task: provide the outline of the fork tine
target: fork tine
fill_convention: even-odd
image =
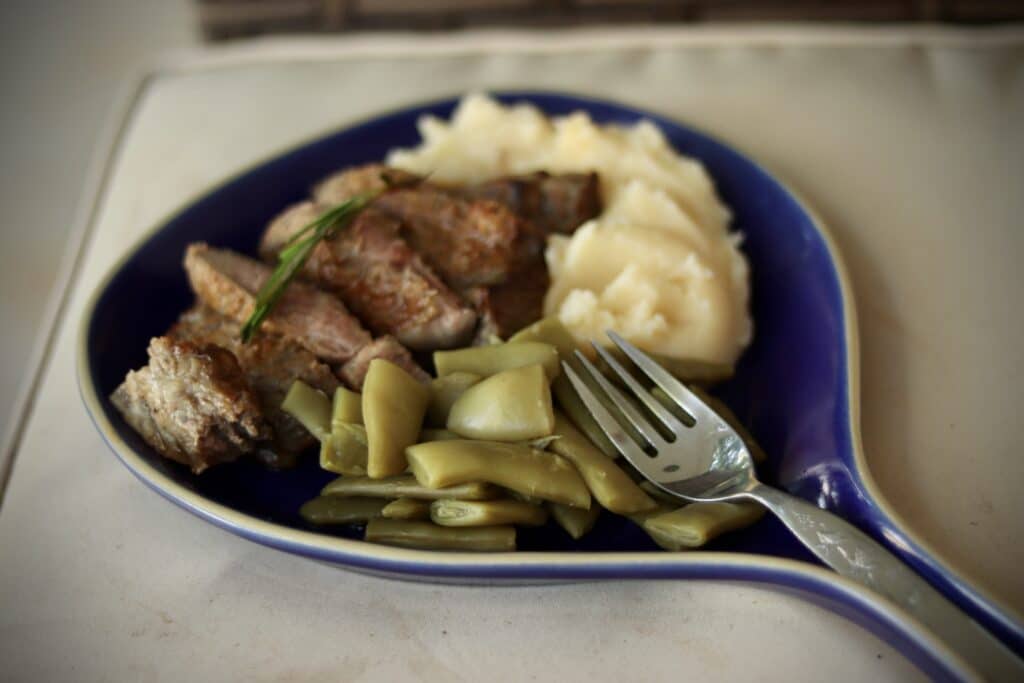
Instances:
[[[597,353],[613,372],[645,406],[662,424],[668,431],[677,436],[686,426],[646,390],[602,345],[592,341],[592,345]]]
[[[709,419],[714,419],[715,415],[699,397],[688,389],[685,385],[670,374],[655,361],[611,330],[607,330],[606,334],[623,352],[630,360],[683,409],[687,412],[697,421]]]
[[[594,418],[594,420],[623,456],[636,467],[642,471],[644,462],[650,460],[646,453],[628,436],[617,421],[571,366],[568,362],[562,360],[562,368],[581,400]]]
[[[641,414],[621,391],[605,378],[603,374],[578,350],[573,354],[581,365],[621,412],[630,426],[638,432],[648,444],[656,449],[662,448],[668,443],[657,431],[655,427]]]

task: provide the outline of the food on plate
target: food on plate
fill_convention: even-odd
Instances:
[[[574,540],[579,540],[592,529],[601,513],[601,507],[593,501],[589,509],[585,509],[551,502],[547,504],[552,519]]]
[[[347,310],[338,298],[309,285],[294,283],[286,289],[263,324],[265,330],[295,342],[326,362],[344,363],[371,341],[371,336]],[[271,276],[272,270],[263,263],[228,250],[212,248],[203,243],[189,245],[185,255],[184,266],[193,290],[201,301],[210,308],[240,324],[245,322],[252,314],[257,293]]]
[[[480,481],[471,481],[461,484],[445,486],[425,486],[410,474],[402,474],[394,477],[375,479],[367,477],[340,477],[325,486],[322,491],[322,495],[345,496],[362,495],[389,498],[407,498],[433,500],[444,498],[455,498],[463,500],[485,500],[498,497],[502,491],[496,487]]]
[[[366,525],[365,540],[375,543],[421,549],[497,552],[515,550],[516,531],[514,526],[456,527],[446,527],[423,521],[410,521],[394,519],[372,519]]]
[[[578,339],[603,339],[605,329],[613,329],[642,349],[676,358],[690,358],[732,364],[750,340],[747,263],[738,247],[739,235],[728,231],[730,215],[701,164],[676,152],[655,125],[644,121],[629,127],[596,124],[583,112],[550,119],[534,107],[527,105],[505,106],[483,95],[465,97],[447,122],[428,116],[419,125],[423,141],[415,148],[392,151],[388,164],[420,175],[429,173],[432,182],[460,184],[543,171],[553,174],[597,173],[604,210],[569,235],[551,235],[546,254],[552,280],[544,304],[545,315],[557,315]]]
[[[370,520],[379,517],[386,503],[384,499],[367,497],[354,497],[320,496],[309,501],[300,508],[300,514],[307,522],[317,525],[364,524]]]
[[[320,468],[341,476],[311,495],[298,514],[317,528],[365,524],[365,540],[413,548],[487,551],[515,549],[517,527],[556,523],[574,540],[588,534],[604,511],[630,518],[665,549],[695,548],[720,533],[750,524],[762,514],[753,504],[681,504],[641,482],[594,421],[562,371],[563,363],[577,369],[595,355],[584,342],[612,328],[650,353],[684,381],[708,384],[730,377],[737,358],[750,339],[746,262],[738,249],[739,236],[728,231],[729,215],[700,164],[675,153],[653,125],[600,126],[581,113],[549,120],[531,106],[506,107],[481,95],[465,98],[448,123],[424,118],[420,146],[391,152],[386,161],[338,170],[312,188],[310,199],[284,208],[264,229],[256,258],[201,242],[187,246],[182,264],[196,301],[165,334],[150,342],[148,366],[129,373],[110,399],[126,420],[157,452],[198,472],[248,456],[281,469],[318,450]],[[725,405],[706,397],[740,431],[757,458],[763,454]]]
[[[497,344],[447,351],[436,351],[433,357],[436,373],[441,377],[457,372],[465,372],[483,376],[489,376],[500,372],[525,366],[539,364],[548,378],[556,377],[560,372],[558,350],[551,345],[539,342],[523,342],[512,344]]]
[[[482,501],[469,501],[449,499],[433,501],[430,507],[430,518],[435,524],[451,527],[473,527],[497,525],[541,526],[547,521],[548,513],[542,505],[509,499]]]
[[[441,280],[424,260],[401,236],[401,222],[375,209],[362,211],[348,229],[316,245],[300,273],[324,290],[334,294],[376,334],[391,335],[408,347],[418,350],[453,347],[470,341],[478,318],[475,311]],[[323,205],[305,202],[286,210],[271,223],[260,242],[260,253],[265,258],[276,258],[291,239],[326,209]]]
[[[370,477],[380,478],[399,474],[405,470],[407,465],[404,455],[405,448],[416,443],[430,396],[430,390],[396,365],[382,359],[371,361],[362,396],[362,413],[368,440],[367,472]]]
[[[447,429],[465,438],[500,441],[525,441],[551,436],[554,425],[554,416],[549,385],[543,368],[539,363],[503,371],[486,378],[466,390],[452,405],[447,421]]]
[[[164,456],[189,466],[197,474],[212,465],[233,460],[254,448],[259,440],[267,437],[269,429],[258,400],[246,381],[238,362],[232,354],[214,345],[202,346],[165,337],[152,339],[148,349],[149,363],[140,370],[131,372],[110,398],[126,420],[151,446]]]
[[[676,551],[701,547],[716,536],[729,531],[746,527],[761,518],[765,511],[761,505],[750,502],[701,502],[643,517],[641,526],[659,546],[666,550]]]
[[[394,500],[387,504],[381,511],[381,516],[389,519],[410,520],[429,520],[432,501],[431,500],[402,497]]]
[[[405,452],[410,470],[421,484],[430,488],[445,487],[477,481],[488,482],[529,497],[585,508],[590,506],[590,492],[574,467],[560,456],[521,444],[470,440],[453,440],[417,444],[407,448]]]

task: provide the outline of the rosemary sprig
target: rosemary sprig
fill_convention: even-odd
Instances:
[[[326,210],[318,217],[293,235],[285,244],[278,256],[278,262],[272,274],[257,294],[252,314],[241,328],[241,340],[247,344],[280,298],[290,282],[305,263],[313,249],[322,240],[331,238],[349,225],[362,209],[376,198],[382,191],[376,191],[355,196],[339,205]]]

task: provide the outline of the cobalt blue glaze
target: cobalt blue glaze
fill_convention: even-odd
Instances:
[[[761,477],[843,515],[892,549],[954,601],[1019,652],[1024,640],[1020,629],[908,539],[865,492],[855,461],[851,433],[844,305],[839,278],[825,242],[812,219],[784,187],[745,157],[702,133],[669,120],[617,104],[580,97],[545,93],[512,93],[498,96],[503,102],[529,101],[553,116],[584,109],[597,121],[630,124],[644,117],[655,122],[679,151],[702,161],[723,199],[734,211],[733,228],[744,234],[743,248],[751,263],[754,341],[741,360],[735,378],[717,390],[756,435],[772,459],[761,471]],[[187,243],[200,240],[252,254],[267,222],[284,207],[307,196],[312,183],[341,167],[382,159],[390,148],[417,144],[416,120],[425,113],[448,118],[456,101],[446,100],[395,112],[329,135],[276,158],[219,187],[172,218],[131,256],[100,295],[87,330],[88,373],[107,417],[124,440],[165,476],[208,498],[263,520],[306,530],[295,510],[332,476],[319,470],[312,458],[293,472],[271,473],[249,463],[212,469],[199,478],[154,453],[122,420],[106,398],[128,371],[145,364],[147,340],[165,331],[192,298],[180,263]],[[406,576],[489,579],[646,578],[719,578],[771,582],[829,605],[904,647],[904,652],[927,671],[941,678],[950,675],[880,612],[852,602],[822,581],[809,586],[807,578],[752,565],[748,570],[722,573],[681,569],[639,570],[626,564],[585,569],[560,566],[454,570],[427,562],[395,563],[312,549],[241,527],[206,512],[146,481],[163,495],[203,517],[257,542],[369,571]],[[574,543],[557,529],[523,530],[520,548],[539,551],[655,551],[649,539],[628,521],[605,514],[592,534]],[[711,549],[768,555],[817,562],[775,519],[767,518],[750,529],[715,541]]]

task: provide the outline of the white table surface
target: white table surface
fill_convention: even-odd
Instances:
[[[713,582],[609,583],[538,588],[461,588],[412,585],[363,577],[262,548],[215,529],[164,502],[135,481],[106,450],[80,405],[74,381],[74,341],[84,300],[101,275],[138,234],[212,183],[277,150],[380,109],[473,88],[529,86],[566,89],[614,97],[689,121],[740,146],[794,183],[830,222],[853,274],[862,329],[864,436],[871,468],[896,509],[962,575],[1019,611],[1024,605],[1019,573],[1024,467],[1013,437],[1021,391],[1021,275],[1024,150],[1024,44],[1019,33],[781,30],[617,33],[538,37],[506,35],[273,43],[194,58],[160,71],[140,90],[90,226],[90,237],[27,423],[0,513],[0,670],[16,680],[216,680],[569,679],[766,679],[906,680],[920,674],[888,646],[833,614],[772,591]]]

